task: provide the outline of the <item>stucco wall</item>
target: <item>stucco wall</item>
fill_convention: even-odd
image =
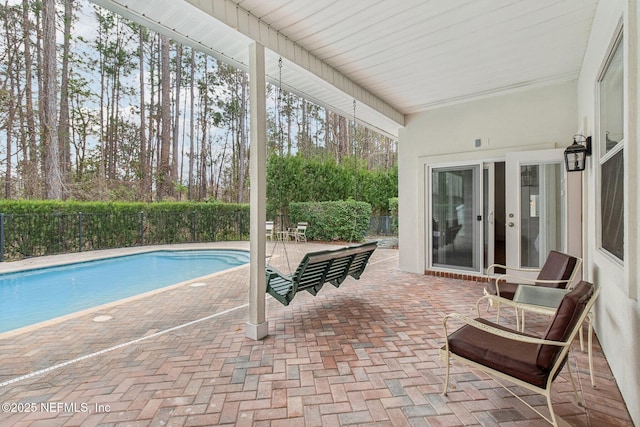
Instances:
[[[400,269],[422,274],[425,267],[425,227],[424,166],[434,159],[476,160],[481,159],[499,159],[507,151],[519,150],[527,147],[554,144],[558,147],[568,146],[572,135],[577,132],[594,136],[594,151],[598,150],[596,122],[596,84],[618,27],[624,26],[625,93],[625,262],[621,264],[600,250],[598,245],[599,177],[599,161],[597,153],[590,158],[583,178],[583,252],[586,278],[604,288],[595,309],[597,335],[635,424],[640,425],[640,325],[639,283],[640,267],[640,200],[638,189],[640,185],[640,99],[639,66],[640,38],[638,0],[606,0],[599,3],[581,73],[577,82],[539,88],[435,109],[408,117],[405,128],[401,130],[399,147],[400,243]],[[474,148],[475,138],[488,139],[489,144],[479,148]]]
[[[623,27],[623,51],[625,62],[625,145],[624,149],[625,161],[625,261],[621,264],[599,249],[598,239],[599,185],[599,154],[600,142],[594,137],[594,154],[590,160],[584,178],[586,190],[584,194],[583,221],[585,240],[585,261],[587,278],[602,287],[602,293],[596,307],[596,327],[597,335],[635,424],[640,426],[640,364],[638,360],[640,349],[640,309],[638,302],[638,275],[640,263],[638,227],[640,208],[638,169],[640,164],[639,133],[638,52],[640,45],[638,39],[639,23],[638,0],[610,0],[600,3],[592,28],[590,39],[578,85],[579,122],[583,133],[597,135],[596,111],[597,95],[595,88],[618,28]]]
[[[577,108],[576,81],[541,87],[435,109],[407,117],[405,128],[400,131],[399,156],[399,213],[400,269],[420,273],[425,269],[425,198],[424,181],[425,165],[450,156],[451,160],[503,160],[505,152],[537,148],[568,147],[577,128]],[[475,141],[479,138],[483,139],[483,146],[475,149]]]

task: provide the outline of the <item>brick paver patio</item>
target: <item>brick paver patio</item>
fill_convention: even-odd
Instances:
[[[213,425],[310,427],[327,425],[400,426],[442,426],[481,425],[528,426],[547,425],[540,417],[482,374],[455,364],[451,374],[454,390],[442,396],[444,370],[437,351],[443,342],[442,316],[450,312],[475,313],[475,303],[483,288],[474,282],[399,272],[397,250],[378,248],[360,281],[349,278],[338,290],[328,284],[315,298],[304,291],[287,307],[268,297],[269,336],[260,342],[245,338],[244,327],[248,317],[248,265],[198,281],[206,286],[185,285],[106,307],[16,334],[0,334],[0,425],[131,426],[151,425],[188,426]],[[587,358],[576,342],[570,360],[586,402],[586,408],[576,405],[565,368],[556,382],[553,393],[554,409],[565,421],[574,426],[632,426],[629,415],[596,339],[594,349],[597,389],[590,386]],[[319,244],[277,244],[274,251],[268,242],[267,254],[273,255],[271,263],[286,271],[294,268],[305,252],[327,247]],[[516,388],[526,401],[546,410],[544,398]],[[541,330],[549,318],[528,316],[528,327]],[[248,247],[247,243],[216,244],[220,247]],[[111,321],[95,322],[96,316],[111,316]],[[93,253],[69,256],[73,258],[97,256]],[[28,260],[30,264],[44,263],[50,259]],[[502,323],[514,323],[507,312]]]

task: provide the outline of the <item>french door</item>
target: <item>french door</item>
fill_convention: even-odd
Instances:
[[[513,267],[537,268],[543,264],[550,249],[565,250],[567,243],[566,173],[563,166],[563,149],[511,153],[506,155],[505,162],[485,162],[433,165],[427,167],[427,268],[463,270],[482,274],[487,266],[495,261]]]
[[[469,164],[429,168],[430,195],[429,212],[430,224],[426,224],[430,234],[428,240],[430,259],[428,264],[434,267],[480,272],[482,263],[482,163]]]
[[[542,266],[550,250],[564,251],[567,245],[567,227],[566,174],[563,163],[563,149],[558,149],[509,153],[506,157],[506,264],[511,267],[538,268]]]

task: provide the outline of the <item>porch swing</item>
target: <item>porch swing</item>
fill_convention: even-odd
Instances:
[[[270,264],[277,245],[281,242],[288,267],[291,271],[285,242],[283,237],[273,242],[272,250],[266,269],[266,289],[268,293],[283,305],[287,306],[299,291],[306,291],[315,296],[327,282],[338,288],[349,275],[359,280],[371,256],[377,245],[376,241],[342,248],[334,250],[326,250],[310,252],[305,255],[293,274],[284,274]],[[280,111],[280,103],[282,91],[282,59],[280,58],[278,64],[280,68],[277,110]],[[278,136],[281,144],[283,139],[282,123],[278,121]],[[282,191],[280,188],[279,193],[281,216],[280,227],[284,227],[282,216]],[[354,102],[354,127],[355,125],[355,100]]]

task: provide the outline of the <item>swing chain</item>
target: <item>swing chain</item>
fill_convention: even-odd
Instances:
[[[282,72],[283,62],[281,56],[278,61],[279,72],[278,91],[276,102],[276,120],[278,131],[278,153],[283,156],[284,136],[281,113],[282,111]],[[278,240],[273,243],[270,260],[273,256],[278,242],[281,241],[287,265],[288,272],[291,272],[291,267],[284,238],[288,238],[284,232],[283,196],[281,186],[278,190],[279,205],[280,213],[280,232]],[[278,169],[278,175],[280,183],[282,182],[282,170],[280,166]]]

